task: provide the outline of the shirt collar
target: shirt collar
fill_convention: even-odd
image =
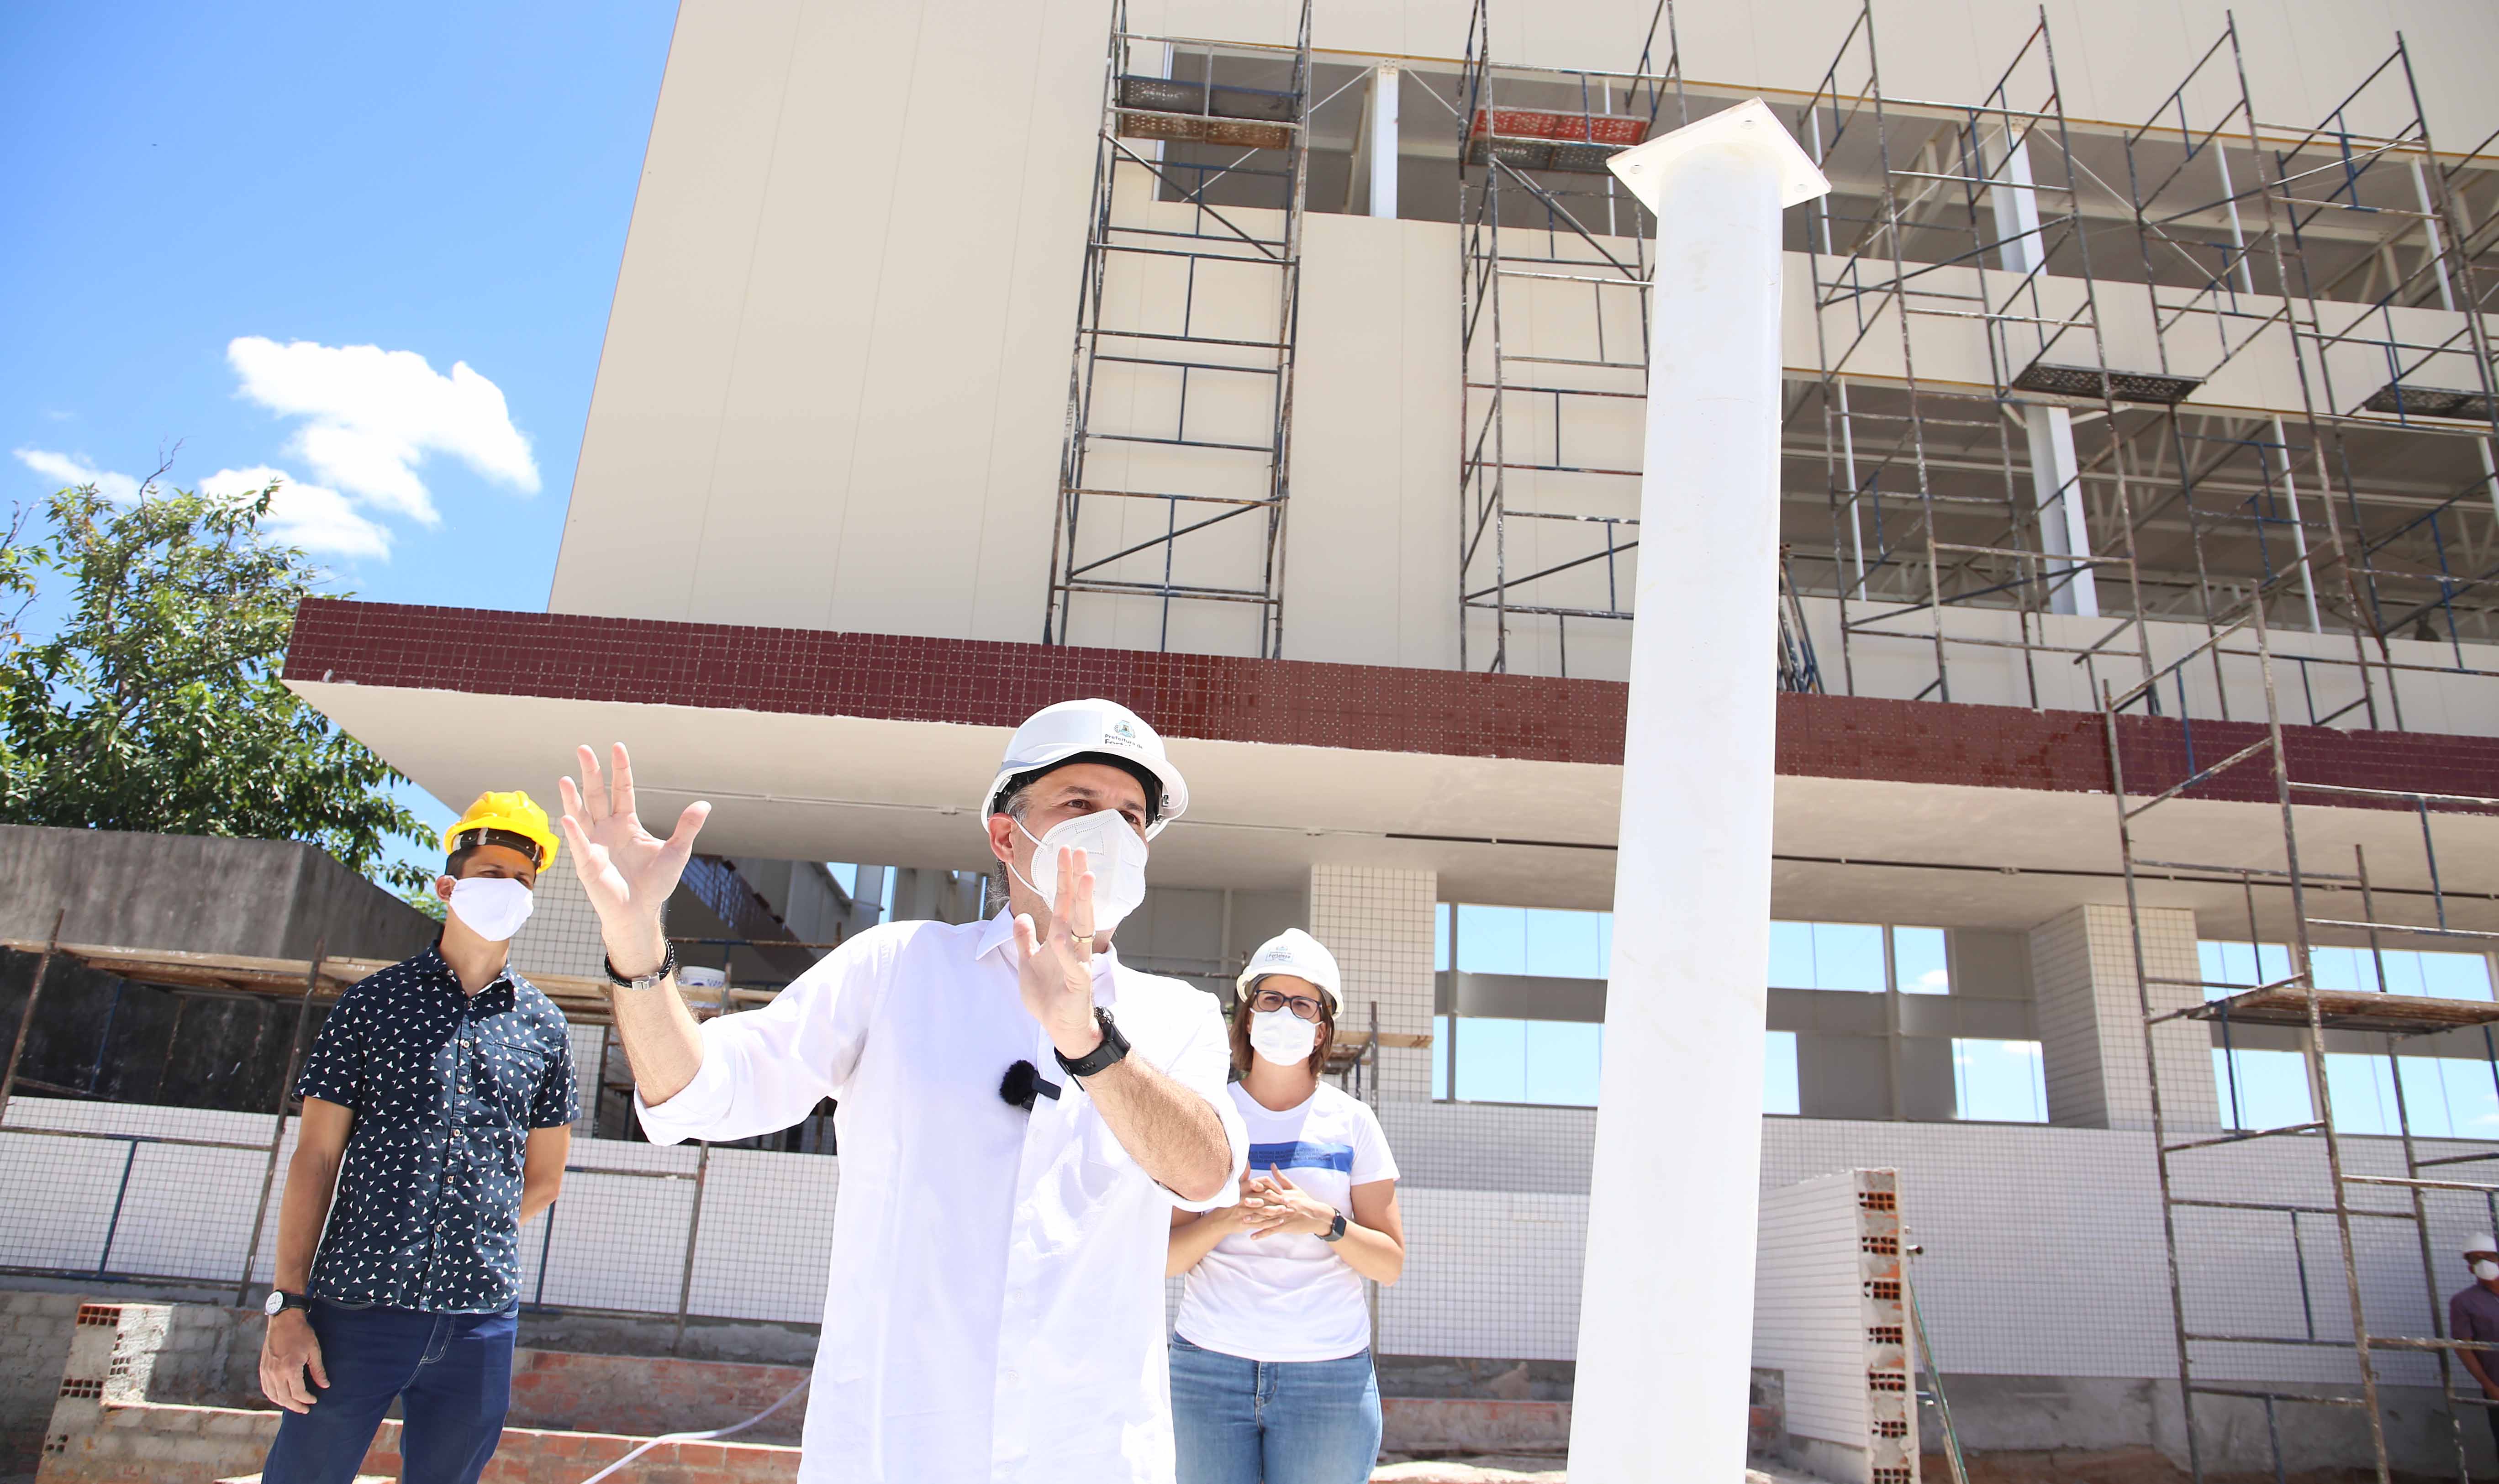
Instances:
[[[453,995],[482,1008],[495,1001],[499,991],[516,1004],[518,990],[525,982],[514,970],[508,959],[494,978],[473,996],[467,995],[460,984],[457,974],[439,952],[440,940],[438,936],[414,961],[418,971],[430,981],[436,982]]]
[[[975,948],[975,959],[996,952],[1001,953],[1001,961],[1011,969],[1017,967],[1011,951],[1014,943],[1014,919],[1009,909],[1002,909],[986,922]],[[1096,980],[1106,977],[1120,966],[1115,944],[1096,952],[1091,961]]]

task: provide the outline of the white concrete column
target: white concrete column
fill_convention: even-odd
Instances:
[[[1370,184],[1369,216],[1394,219],[1398,214],[1398,177],[1400,67],[1383,63],[1374,71],[1367,135]]]
[[[1345,211],[1394,220],[1398,206],[1397,179],[1401,68],[1390,62],[1376,67],[1364,97],[1363,112],[1353,143],[1345,196]]]
[[[1776,655],[1782,210],[1827,192],[1829,185],[1766,105],[1755,99],[1616,156],[1611,169],[1659,219],[1640,515],[1643,548],[1689,559],[1642,563],[1636,594],[1604,1073],[1595,1145],[1569,1472],[1574,1484],[1738,1479],[1745,1461],[1768,968]]]
[[[1335,865],[1317,865],[1310,870],[1310,932],[1330,950],[1344,978],[1345,1009],[1340,1028],[1347,1037],[1368,1031],[1372,1008],[1377,1007],[1382,1033],[1427,1036],[1432,1029],[1434,989],[1436,872]],[[1383,1048],[1379,1054],[1379,1076],[1374,1099],[1429,1100],[1433,1048]]]
[[[2091,552],[2069,410],[2055,405],[2024,408],[2042,550],[2052,558],[2088,558]],[[2010,147],[2000,176],[2005,182],[1989,191],[1999,237],[2001,267],[2013,273],[2029,274],[2044,262],[2036,196],[2026,143]],[[2051,562],[2050,570],[2058,575],[2048,595],[2050,611],[2094,618],[2098,613],[2093,570],[2087,567],[2063,575],[2061,564]]]

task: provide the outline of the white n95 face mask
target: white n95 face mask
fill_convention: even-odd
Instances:
[[[515,879],[479,877],[456,881],[449,901],[449,909],[466,926],[490,942],[503,942],[513,937],[534,910],[534,893],[531,887]]]
[[[2499,1263],[2485,1259],[2474,1263],[2471,1268],[2472,1274],[2479,1280],[2487,1281],[2499,1278]]]
[[[1252,1048],[1262,1058],[1280,1065],[1294,1066],[1306,1063],[1315,1048],[1318,1030],[1315,1022],[1301,1019],[1288,1008],[1252,1013],[1249,1038]]]
[[[1036,842],[1031,878],[1017,877],[1041,897],[1046,907],[1055,907],[1058,858],[1061,849],[1085,851],[1087,856],[1086,869],[1093,875],[1092,914],[1096,933],[1110,931],[1141,903],[1145,892],[1145,870],[1149,853],[1147,843],[1120,812],[1104,810],[1067,818],[1037,838],[1018,821],[1017,827]]]

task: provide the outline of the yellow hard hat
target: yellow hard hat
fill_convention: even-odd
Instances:
[[[463,816],[443,833],[443,847],[446,854],[456,853],[458,837],[477,830],[497,830],[526,838],[537,847],[537,869],[543,870],[554,862],[560,845],[545,811],[523,790],[482,792]]]

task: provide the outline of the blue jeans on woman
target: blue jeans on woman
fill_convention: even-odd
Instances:
[[[264,1484],[351,1484],[393,1400],[403,1402],[402,1484],[474,1484],[497,1449],[510,1399],[517,1310],[489,1313],[438,1313],[387,1307],[342,1305],[315,1297],[308,1313],[330,1382],[326,1389],[307,1382],[314,1400],[308,1413],[285,1412],[263,1469]]]
[[[1257,1362],[1201,1348],[1175,1335],[1170,1345],[1170,1376],[1180,1484],[1361,1484],[1370,1477],[1381,1439],[1381,1411],[1371,1355],[1367,1350],[1346,1358],[1314,1362]]]

